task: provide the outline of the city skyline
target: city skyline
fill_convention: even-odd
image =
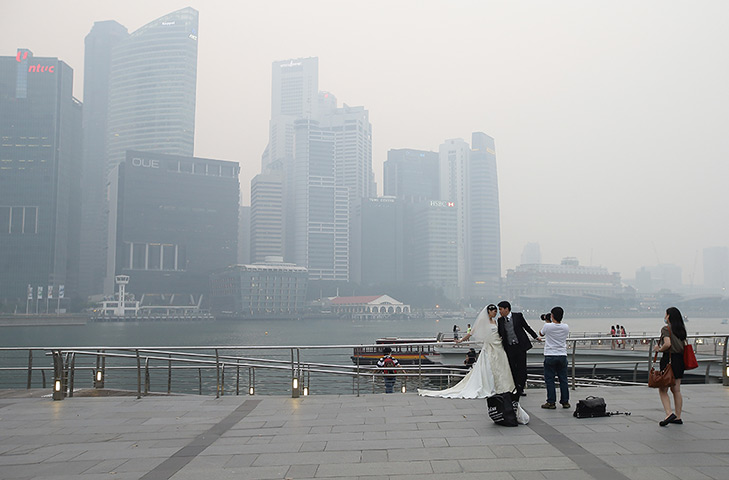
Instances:
[[[496,139],[499,164],[503,272],[517,264],[524,245],[539,241],[544,263],[558,263],[561,257],[576,256],[584,265],[602,265],[629,278],[643,265],[674,263],[682,267],[684,283],[703,278],[703,248],[729,245],[729,229],[717,209],[729,203],[724,183],[729,174],[729,164],[721,160],[729,153],[729,140],[724,136],[729,95],[723,86],[729,76],[721,51],[728,38],[720,24],[729,9],[723,2],[704,2],[700,9],[674,2],[628,4],[559,2],[547,6],[534,2],[486,5],[466,1],[444,9],[434,2],[404,2],[395,6],[376,2],[361,6],[316,2],[306,6],[281,1],[279,8],[185,2],[130,3],[134,8],[80,2],[71,16],[61,4],[42,2],[6,5],[2,27],[13,43],[3,42],[3,55],[14,55],[17,48],[29,48],[36,56],[60,58],[75,70],[75,96],[82,92],[83,40],[95,21],[115,20],[133,32],[151,19],[190,5],[201,12],[195,156],[235,160],[241,164],[241,191],[245,203],[251,178],[260,171],[261,155],[268,138],[270,71],[272,61],[317,55],[322,61],[320,82],[351,105],[366,105],[375,131],[372,155],[377,184],[382,186],[382,165],[390,149],[419,149],[433,151],[447,138],[466,138],[473,131],[484,131]],[[394,34],[404,20],[409,33],[404,40]],[[265,24],[278,26],[277,36],[264,36]]]

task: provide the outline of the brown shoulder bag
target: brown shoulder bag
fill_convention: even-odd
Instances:
[[[659,371],[654,368],[657,358],[658,352],[655,352],[653,363],[649,372],[648,387],[655,388],[670,387],[675,384],[675,380],[670,360],[670,352],[669,355],[669,362],[664,369]]]

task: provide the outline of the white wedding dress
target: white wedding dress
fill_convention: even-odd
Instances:
[[[482,340],[483,344],[479,357],[469,372],[459,383],[445,390],[430,390],[418,389],[419,395],[424,396],[448,398],[479,399],[488,397],[498,393],[511,392],[516,390],[508,360],[495,324],[491,324],[485,307],[478,315],[471,332],[471,339],[478,342]],[[517,413],[517,419],[519,423],[526,424],[529,420],[528,414],[519,406]]]

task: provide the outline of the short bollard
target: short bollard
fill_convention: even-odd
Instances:
[[[292,398],[299,398],[300,394],[299,389],[299,380],[296,376],[292,380]]]
[[[60,351],[52,351],[54,370],[54,374],[53,391],[52,396],[53,400],[63,400],[64,396],[63,386],[64,382],[64,378],[63,359]]]

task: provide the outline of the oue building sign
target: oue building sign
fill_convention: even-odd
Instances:
[[[132,166],[138,167],[151,168],[157,169],[161,167],[159,167],[159,160],[137,157],[133,157],[131,160]]]

